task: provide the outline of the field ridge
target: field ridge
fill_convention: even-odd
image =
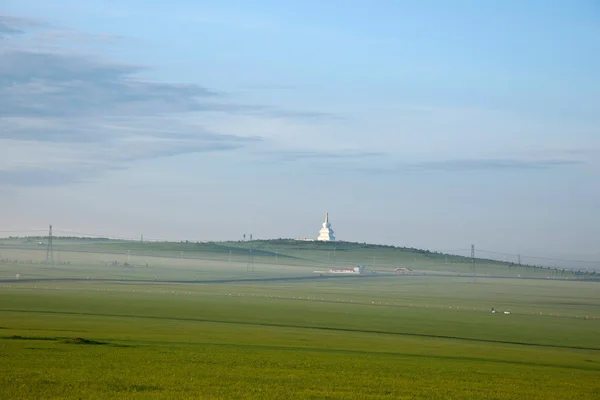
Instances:
[[[126,314],[92,313],[82,312],[58,311],[32,310],[0,309],[0,312],[33,313],[46,314],[71,315],[79,315],[105,317],[120,318],[133,318],[159,320],[196,322],[226,324],[253,326],[260,326],[280,328],[287,328],[328,331],[352,333],[364,333],[388,335],[417,337],[441,339],[500,344],[564,349],[579,350],[600,351],[600,347],[560,345],[526,342],[489,339],[444,335],[438,335],[422,333],[400,332],[364,329],[320,326],[285,324],[242,321],[231,321],[201,318],[157,316]]]

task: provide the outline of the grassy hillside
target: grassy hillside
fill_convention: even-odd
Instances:
[[[568,279],[597,279],[596,273],[580,273],[559,269],[529,266],[478,258],[474,260],[464,257],[408,248],[344,242],[319,242],[286,240],[204,243],[180,242],[149,242],[72,238],[54,238],[54,254],[56,263],[74,263],[80,265],[110,266],[126,264],[139,267],[171,268],[171,271],[157,271],[162,276],[171,272],[181,277],[176,270],[203,265],[218,265],[245,270],[250,263],[256,273],[277,274],[277,266],[289,268],[279,269],[282,273],[311,274],[314,269],[326,269],[333,266],[350,267],[357,265],[366,265],[370,272],[391,273],[398,267],[410,268],[415,273],[462,275],[526,277]],[[44,261],[46,254],[45,238],[13,239],[0,240],[0,259],[34,265]]]

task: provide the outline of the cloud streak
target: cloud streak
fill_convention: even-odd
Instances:
[[[535,160],[501,159],[460,159],[458,160],[449,160],[408,164],[407,167],[413,170],[430,170],[453,171],[486,170],[506,170],[543,169],[579,165],[583,162],[576,160],[553,159]]]
[[[237,136],[232,134],[211,132],[199,122],[198,113],[246,114],[271,118],[300,119],[306,122],[335,117],[327,113],[283,110],[271,106],[238,104],[226,95],[195,84],[181,84],[145,81],[137,77],[147,67],[109,61],[71,50],[49,47],[42,51],[32,49],[31,42],[16,41],[0,51],[0,183],[13,186],[59,185],[89,180],[101,176],[103,171],[124,168],[138,160],[186,154],[231,151],[239,150],[262,141],[260,137]],[[70,31],[40,30],[34,36],[34,43],[41,38],[49,42],[73,41],[84,43],[113,36],[108,35],[93,35]],[[26,34],[28,29],[48,26],[37,21],[14,17],[1,16],[0,21],[0,33],[6,35]],[[27,158],[27,150],[37,154],[35,163],[23,165],[8,153],[23,155],[20,159]],[[62,149],[57,157],[56,146]]]
[[[92,34],[66,29],[53,29],[38,33],[34,36],[33,40],[40,43],[57,43],[64,42],[86,44],[96,44],[115,43],[124,40],[124,37],[118,35],[102,34]]]
[[[0,116],[26,116],[30,115],[52,117],[58,116],[67,117],[87,115],[137,115],[149,113],[161,113],[194,111],[203,109],[201,98],[215,97],[215,93],[196,85],[186,85],[146,82],[134,79],[134,74],[140,72],[143,68],[122,64],[108,63],[74,55],[42,53],[36,53],[24,51],[8,51],[1,54],[0,75],[0,94],[4,106],[0,110]]]
[[[419,173],[426,172],[461,172],[465,173],[483,171],[510,171],[533,170],[546,170],[555,168],[572,167],[580,166],[585,164],[583,160],[569,159],[541,159],[537,160],[515,159],[488,159],[467,158],[463,159],[458,159],[409,163],[400,163],[377,167],[355,168],[356,172],[375,174]]]
[[[193,112],[211,110],[235,110],[235,104],[209,104],[210,100],[220,98],[218,94],[197,85],[188,85],[147,82],[134,78],[140,67],[106,62],[75,54],[43,53],[10,50],[0,54],[0,142],[5,152],[16,148],[15,143],[28,144],[30,149],[38,148],[37,165],[20,167],[11,162],[8,156],[0,160],[0,183],[13,186],[46,186],[81,182],[100,177],[103,171],[124,168],[134,161],[182,154],[231,151],[256,143],[259,139],[210,132],[197,124],[189,115]],[[45,151],[43,143],[50,143],[70,150],[70,156],[56,164],[52,151]],[[28,152],[22,152],[24,158]]]
[[[285,150],[281,151],[275,151],[268,153],[260,153],[260,154],[276,158],[279,161],[285,162],[306,161],[317,161],[340,160],[357,160],[369,158],[376,158],[385,157],[385,153],[380,152],[360,151],[307,151],[309,150],[301,151],[292,151]]]
[[[11,35],[24,34],[26,29],[34,28],[36,27],[43,26],[42,22],[37,20],[12,16],[4,15],[0,15],[0,38],[3,34],[6,36]]]
[[[13,28],[8,25],[1,20],[0,21],[0,38],[4,35],[9,36],[7,35],[11,35],[23,33],[23,31]]]
[[[62,185],[82,182],[89,179],[97,173],[97,171],[82,171],[81,169],[59,170],[37,169],[6,170],[0,170],[0,184],[8,186],[29,187],[41,187]]]

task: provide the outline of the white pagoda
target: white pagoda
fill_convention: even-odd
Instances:
[[[317,239],[319,241],[334,241],[335,239],[334,232],[329,221],[328,217],[328,213],[326,213],[325,221],[322,225],[322,229],[319,231],[319,235]]]

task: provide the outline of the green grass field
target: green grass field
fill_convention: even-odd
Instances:
[[[264,278],[309,277],[314,269],[327,267],[327,251],[302,244],[257,243],[252,271],[248,270],[248,255],[240,243],[202,245],[190,244],[145,245],[117,242],[56,242],[61,259],[54,266],[43,264],[45,249],[34,245],[4,242],[0,248],[0,351],[0,399],[79,399],[136,398],[279,399],[599,399],[600,395],[600,288],[596,281],[538,268],[518,267],[478,259],[477,277],[466,276],[471,267],[465,260],[392,249],[352,247],[329,255],[329,265],[355,264],[375,256],[381,271],[408,264],[416,274],[403,276],[384,275],[269,281]]]

